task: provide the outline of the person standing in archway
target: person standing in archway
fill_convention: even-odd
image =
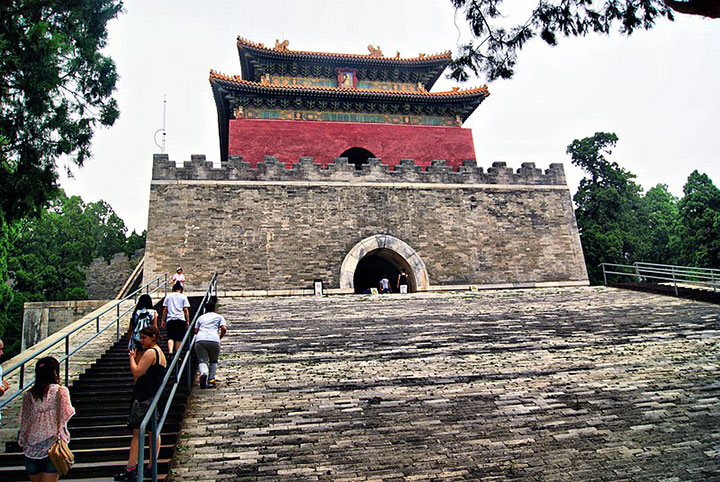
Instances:
[[[384,274],[382,279],[381,279],[379,284],[380,292],[381,294],[390,293],[391,293],[390,284],[388,277]]]
[[[398,276],[397,283],[397,288],[400,294],[407,294],[408,290],[408,276],[405,270],[402,268]]]

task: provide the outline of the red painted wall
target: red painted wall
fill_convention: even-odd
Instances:
[[[457,166],[464,160],[475,160],[474,145],[470,129],[455,127],[417,126],[382,124],[331,122],[245,119],[236,119],[229,122],[229,155],[239,155],[253,166],[262,161],[265,155],[278,156],[279,160],[289,163],[298,162],[301,156],[312,156],[317,164],[328,164],[350,147],[360,147],[368,150],[381,159],[383,164],[396,165],[404,158],[414,159],[417,165],[429,165],[432,160],[446,160],[448,165]]]

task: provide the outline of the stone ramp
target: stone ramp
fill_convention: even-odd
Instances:
[[[230,322],[218,373],[219,389],[193,391],[173,466],[174,480],[628,480],[649,481],[720,480],[720,309],[714,305],[656,295],[600,287],[446,294],[244,299],[226,302],[218,309]]]

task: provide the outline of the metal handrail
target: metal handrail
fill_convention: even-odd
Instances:
[[[716,268],[695,267],[689,266],[675,265],[654,263],[642,262],[637,262],[633,265],[639,265],[660,267],[671,268],[681,268],[691,270],[695,270],[712,272],[720,274],[720,269]]]
[[[3,376],[6,377],[19,370],[18,390],[10,396],[0,402],[0,409],[6,406],[30,388],[35,382],[34,378],[25,380],[25,366],[43,354],[55,348],[62,342],[65,346],[65,355],[58,360],[65,363],[64,378],[65,385],[69,385],[69,359],[114,324],[116,325],[116,341],[120,340],[120,319],[134,309],[134,305],[120,313],[120,305],[132,299],[137,302],[138,295],[144,291],[148,294],[154,293],[163,288],[167,289],[167,274],[157,276],[124,298],[117,301],[109,307],[79,326],[58,337],[56,341],[40,350],[24,357],[4,371]],[[70,336],[81,330],[94,321],[97,332],[72,350],[70,350]],[[117,314],[111,321],[101,328],[100,323],[100,318],[115,308]],[[151,284],[156,284],[155,288],[150,288]]]
[[[181,380],[181,374],[185,372],[187,383],[187,389],[190,390],[192,382],[192,376],[190,360],[190,352],[195,340],[194,328],[198,318],[203,312],[207,302],[213,294],[217,298],[217,273],[214,273],[203,298],[184,336],[182,341],[166,371],[166,374],[139,428],[139,436],[137,470],[138,482],[144,482],[144,453],[145,433],[149,423],[151,427],[150,456],[152,464],[152,481],[157,482],[157,439],[163,427]],[[158,404],[173,373],[173,369],[180,364],[175,373],[176,379],[167,398],[160,420],[158,422]]]
[[[637,278],[638,282],[644,279],[648,279],[671,282],[673,283],[675,294],[678,295],[678,290],[677,286],[678,282],[688,284],[706,287],[711,287],[715,292],[720,285],[720,270],[711,268],[703,268],[673,265],[667,265],[652,263],[637,262],[632,265],[625,265],[613,263],[602,263],[598,266],[602,268],[603,272],[604,284],[607,285],[607,275],[616,275]],[[617,269],[624,270],[632,270],[630,271],[617,271]]]

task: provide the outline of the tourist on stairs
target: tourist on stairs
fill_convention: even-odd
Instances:
[[[160,340],[160,334],[156,326],[151,325],[144,328],[140,333],[140,342],[145,351],[139,363],[135,361],[135,349],[129,350],[129,361],[135,382],[131,402],[131,406],[128,421],[128,425],[133,431],[128,462],[124,471],[115,475],[114,481],[137,481],[137,468],[139,437],[139,428],[165,376],[167,363],[164,355],[158,344]],[[156,455],[159,454],[161,439],[158,433]],[[151,468],[149,464],[145,469],[145,477],[150,477]],[[158,406],[159,410],[165,407]]]
[[[175,274],[174,274],[172,278],[172,282],[173,286],[176,282],[180,282],[184,287],[186,280],[186,279],[183,273],[183,269],[182,267],[178,267]]]
[[[58,480],[59,476],[48,455],[48,451],[59,438],[69,444],[70,436],[67,426],[67,422],[75,413],[67,387],[59,386],[59,363],[54,357],[44,357],[37,362],[35,370],[35,382],[32,388],[24,394],[23,402],[20,415],[20,426],[18,442],[23,449],[27,474],[32,482],[54,482]]]
[[[153,309],[152,299],[149,294],[144,294],[139,297],[138,302],[134,310],[129,324],[128,333],[129,340],[128,345],[128,351],[134,348],[136,351],[136,362],[140,361],[144,351],[140,342],[140,334],[141,330],[150,325],[157,327],[157,311]]]
[[[227,328],[227,323],[223,316],[215,313],[217,298],[211,298],[205,305],[206,313],[199,317],[197,320],[194,331],[196,335],[194,348],[198,359],[198,367],[200,374],[200,388],[216,388],[215,378],[220,350],[220,340],[225,336]]]
[[[173,355],[175,343],[179,346],[189,325],[189,300],[183,293],[183,284],[176,281],[172,288],[172,292],[165,297],[161,326],[163,329],[167,328],[168,346],[168,354]]]

